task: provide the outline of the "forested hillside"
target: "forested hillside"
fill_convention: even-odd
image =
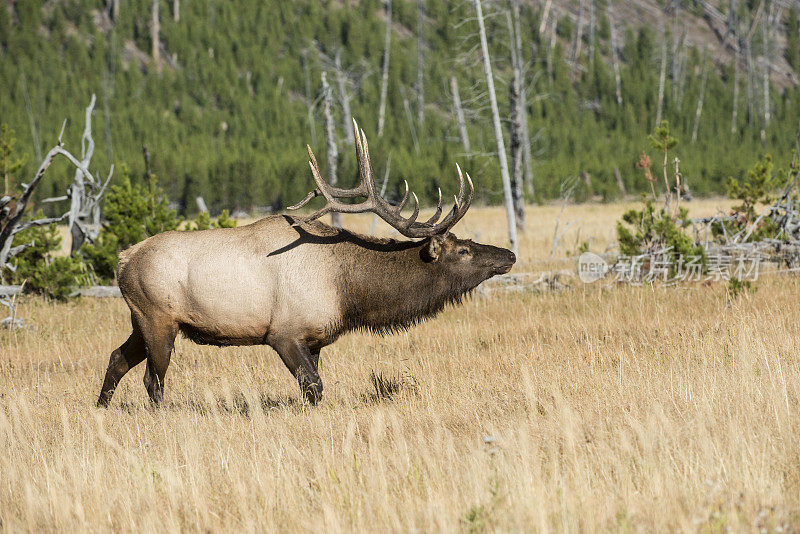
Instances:
[[[381,136],[377,134],[387,9],[381,0],[308,1],[178,0],[3,0],[0,9],[0,79],[3,85],[0,120],[13,128],[28,162],[17,178],[28,181],[42,153],[55,143],[64,116],[69,119],[64,139],[68,148],[79,145],[85,107],[96,92],[94,168],[105,172],[111,163],[125,164],[133,181],[144,179],[143,144],[151,155],[151,168],[171,198],[187,211],[195,211],[194,197],[202,194],[212,211],[270,206],[277,210],[302,198],[311,185],[304,144],[309,143],[325,165],[325,133],[321,101],[323,72],[332,88],[341,182],[354,181],[354,157],[342,105],[348,105],[369,138],[376,175],[382,176],[390,159],[389,195],[397,191],[404,177],[424,201],[432,201],[437,186],[454,189],[456,160],[475,178],[479,202],[499,203],[502,193],[472,1],[392,0],[386,124]],[[779,166],[790,158],[800,118],[798,15],[795,2],[763,0],[609,2],[605,0],[521,2],[519,13],[521,51],[533,161],[532,201],[557,196],[563,179],[582,174],[581,195],[613,198],[621,194],[616,169],[628,194],[649,187],[634,167],[660,112],[680,141],[681,169],[695,193],[720,192],[727,177],[741,175],[763,151],[772,153]],[[484,2],[501,116],[508,118],[512,52],[507,1]],[[52,170],[39,192],[40,196],[62,195],[72,175],[64,164]],[[454,107],[454,81],[464,108],[467,136],[461,135]]]

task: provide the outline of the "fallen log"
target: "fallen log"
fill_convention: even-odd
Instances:
[[[78,296],[96,298],[114,298],[122,296],[118,286],[90,286],[88,287],[80,288],[71,294],[70,297],[74,297]],[[22,290],[22,286],[18,285],[0,285],[0,296],[14,296],[20,294]]]

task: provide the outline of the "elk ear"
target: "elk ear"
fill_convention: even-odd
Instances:
[[[445,237],[441,235],[433,235],[430,239],[427,245],[423,247],[420,253],[421,259],[427,263],[437,261],[441,254]]]

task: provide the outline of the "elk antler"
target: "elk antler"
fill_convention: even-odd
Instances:
[[[460,167],[456,164],[460,185],[459,194],[454,199],[454,206],[444,219],[437,223],[442,213],[442,196],[440,188],[436,213],[425,222],[416,222],[419,212],[419,202],[415,193],[410,193],[414,200],[414,207],[411,216],[407,218],[402,217],[400,213],[409,198],[408,182],[404,180],[405,190],[403,198],[398,205],[392,206],[379,193],[374,180],[366,137],[353,118],[354,130],[356,134],[356,151],[360,180],[360,185],[352,189],[344,189],[333,186],[324,181],[311,148],[307,145],[310,159],[309,163],[317,188],[307,194],[301,202],[287,208],[293,210],[301,208],[312,199],[320,195],[325,197],[326,205],[306,218],[301,222],[310,222],[330,212],[351,213],[373,212],[405,236],[411,238],[427,237],[445,233],[451,228],[465,215],[471,204],[474,192],[473,184],[468,173],[466,177],[470,192],[466,193],[465,182]],[[336,199],[364,197],[364,202],[353,204],[342,203]]]

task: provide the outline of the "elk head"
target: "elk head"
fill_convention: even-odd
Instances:
[[[357,187],[350,189],[339,188],[329,184],[323,179],[313,152],[308,145],[309,163],[317,188],[307,194],[301,202],[287,209],[299,209],[317,196],[324,196],[326,205],[295,224],[305,224],[331,212],[350,213],[372,212],[388,223],[401,234],[410,238],[426,238],[419,252],[419,259],[433,268],[445,271],[459,287],[462,292],[471,290],[483,281],[495,275],[507,273],[516,261],[515,255],[507,249],[477,243],[457,238],[449,231],[468,211],[474,196],[474,187],[468,172],[465,179],[460,166],[456,165],[460,187],[452,208],[442,220],[442,192],[439,188],[436,212],[425,222],[416,221],[419,215],[419,202],[415,193],[409,193],[408,183],[404,180],[405,192],[399,204],[393,206],[381,196],[374,179],[366,136],[353,119],[354,130],[356,134],[356,152],[360,182]],[[410,198],[414,200],[410,217],[402,217],[401,212]],[[343,203],[338,199],[365,198],[361,203]]]

